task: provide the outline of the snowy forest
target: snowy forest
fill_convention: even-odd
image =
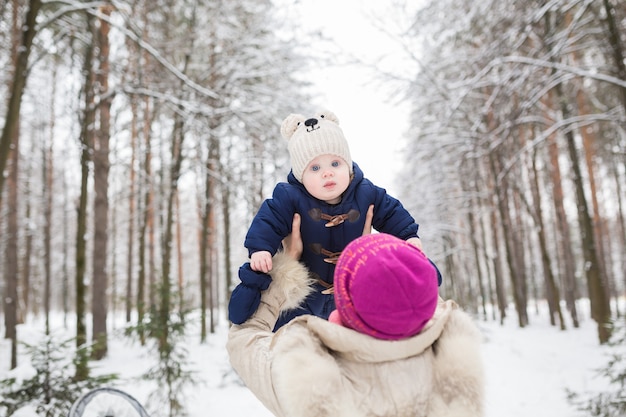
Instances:
[[[323,33],[308,32],[293,19],[284,3],[267,0],[101,0],[5,0],[0,3],[0,115],[0,262],[3,337],[12,341],[12,355],[0,359],[17,367],[18,324],[59,311],[76,330],[76,347],[91,345],[89,353],[76,353],[76,376],[86,378],[90,361],[106,358],[110,315],[121,312],[142,337],[154,337],[164,351],[175,328],[172,317],[194,310],[200,318],[201,342],[210,337],[237,281],[237,269],[247,258],[242,241],[250,221],[276,181],[284,181],[289,170],[288,154],[278,127],[288,113],[314,110],[310,74],[331,62],[358,66],[358,58],[337,50]],[[399,198],[417,220],[427,251],[445,277],[440,292],[484,320],[504,321],[512,304],[519,327],[533,326],[528,316],[538,300],[546,300],[555,331],[578,326],[579,300],[588,298],[600,345],[609,342],[615,322],[626,315],[623,304],[626,281],[626,3],[618,0],[425,1],[418,7],[411,1],[389,1],[388,16],[377,16],[370,29],[387,32],[405,53],[402,67],[369,65],[377,86],[385,85],[390,96],[410,108],[398,178]],[[160,323],[158,333],[149,323]]]

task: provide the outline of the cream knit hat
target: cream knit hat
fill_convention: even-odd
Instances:
[[[293,174],[298,181],[302,182],[302,176],[309,162],[321,154],[330,154],[338,156],[345,160],[349,167],[350,172],[352,175],[352,161],[348,144],[339,125],[339,121],[335,114],[329,111],[320,111],[313,117],[307,119],[299,114],[291,114],[281,123],[281,135],[288,140],[288,148],[290,155]]]

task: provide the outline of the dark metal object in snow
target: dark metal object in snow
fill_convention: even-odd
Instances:
[[[68,417],[150,417],[141,404],[133,397],[129,394],[116,388],[106,387],[94,389],[82,395],[71,407]]]

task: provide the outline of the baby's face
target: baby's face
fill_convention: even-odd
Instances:
[[[341,200],[341,196],[348,186],[350,181],[350,170],[346,161],[337,155],[325,154],[317,157],[308,164],[302,176],[302,183],[310,194],[317,199],[322,200],[330,204],[338,204]]]

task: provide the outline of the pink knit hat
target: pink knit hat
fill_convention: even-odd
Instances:
[[[337,310],[331,314],[330,321],[340,321],[342,325],[379,339],[396,340],[410,337],[419,333],[434,314],[438,299],[438,283],[436,270],[420,249],[394,236],[382,233],[365,235],[353,241],[342,251],[336,266],[334,278],[334,295]]]

